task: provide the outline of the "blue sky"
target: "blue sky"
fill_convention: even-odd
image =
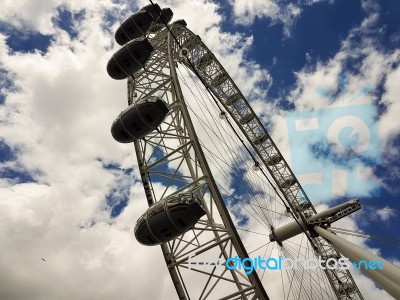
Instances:
[[[305,183],[318,177],[310,173],[327,172],[322,185],[308,186],[313,201],[335,203],[358,195],[367,206],[364,215],[356,218],[357,229],[381,236],[399,236],[397,230],[400,226],[399,180],[400,174],[400,126],[398,122],[400,69],[400,3],[395,0],[375,1],[317,0],[281,1],[273,0],[265,1],[225,0],[217,2],[193,1],[189,3],[176,0],[168,2],[174,13],[174,20],[184,18],[192,31],[199,35],[220,60],[266,124],[282,152],[291,162],[299,179]],[[92,249],[79,252],[82,257],[90,257],[92,268],[114,253],[129,255],[128,247],[133,247],[144,253],[134,242],[125,242],[131,222],[146,208],[132,149],[114,143],[108,130],[113,119],[125,106],[125,83],[111,81],[104,70],[107,59],[118,48],[113,41],[113,31],[128,14],[147,3],[102,0],[95,4],[72,0],[60,0],[45,4],[40,1],[17,0],[14,4],[5,6],[0,15],[0,205],[6,208],[0,216],[8,226],[0,234],[1,250],[14,260],[14,250],[32,246],[32,253],[48,250],[48,256],[58,257],[57,243],[60,235],[73,241],[96,240],[96,248],[109,249],[107,253]],[[368,124],[369,134],[346,119],[340,123],[336,139],[335,132],[328,133],[335,119],[349,115],[356,116]],[[366,243],[370,248],[378,248],[384,257],[399,261],[399,250],[395,247],[372,240]],[[319,131],[293,132],[296,120],[309,119],[311,115],[319,120]],[[362,148],[366,142],[369,146],[364,151],[344,155],[339,145],[354,151],[355,144]],[[333,171],[347,172],[348,180],[340,179],[333,183]],[[35,236],[42,245],[27,238],[18,239],[13,232]],[[74,230],[96,223],[100,224],[83,233]],[[129,243],[126,248],[113,249],[115,243]],[[64,260],[70,262],[77,257],[65,253]],[[1,261],[0,268],[13,269],[6,261]],[[306,169],[306,161],[313,161],[314,170]],[[72,251],[77,241],[64,246]],[[124,288],[115,286],[110,289],[118,293]],[[77,229],[66,230],[72,222]],[[81,274],[93,275],[85,268]],[[366,86],[371,88],[357,95]],[[388,209],[379,211],[370,206]],[[73,272],[67,272],[69,277],[74,278]],[[112,263],[109,270],[117,270]],[[340,80],[347,75],[345,84]],[[23,261],[29,263],[29,256]]]
[[[255,61],[268,70],[272,80],[267,92],[267,98],[271,101],[276,101],[277,106],[287,112],[296,111],[302,114],[308,110],[296,110],[293,101],[288,101],[291,97],[291,92],[296,85],[296,72],[313,72],[318,64],[327,64],[343,48],[343,44],[353,30],[351,41],[352,47],[359,47],[367,38],[370,44],[383,53],[390,54],[398,49],[400,34],[400,24],[398,17],[400,10],[400,4],[396,1],[383,1],[373,5],[372,1],[363,9],[360,1],[345,1],[321,1],[313,5],[303,4],[298,4],[302,11],[300,15],[290,26],[289,33],[284,31],[285,23],[274,21],[273,18],[256,17],[250,25],[240,21],[238,17],[234,15],[228,1],[222,1],[221,10],[225,17],[221,27],[225,30],[231,32],[240,32],[246,35],[251,34],[255,40],[247,53],[248,58]],[[398,166],[399,157],[397,152],[390,154],[377,143],[373,148],[378,151],[374,155],[377,160],[373,165],[375,174],[383,183],[373,182],[376,188],[374,192],[363,193],[364,186],[357,187],[357,183],[352,183],[355,187],[354,196],[360,196],[362,203],[379,207],[389,207],[400,211],[399,190],[396,183],[399,179]],[[394,234],[400,225],[399,216],[397,212],[389,220],[378,226],[377,221],[360,223],[363,230],[377,235]],[[373,87],[369,85],[369,78],[365,77],[359,88],[360,91],[367,84],[371,87],[372,103],[379,113],[387,109],[381,100],[384,90],[384,77],[380,78]],[[363,71],[359,67],[366,54],[349,56],[341,61],[341,74],[351,74],[351,76],[361,76]],[[371,241],[369,245],[381,248],[384,255],[391,256],[398,259],[398,249]],[[379,13],[376,21],[366,30],[353,31],[367,18],[374,13]],[[339,73],[336,85],[330,87],[328,91],[336,99],[340,91]],[[370,124],[375,131],[374,136],[379,135],[378,131],[379,118],[374,125]],[[393,147],[400,142],[399,135],[392,137]],[[338,161],[348,165],[348,159],[338,156]],[[398,57],[391,67],[396,68],[399,62]],[[314,98],[319,98],[318,92],[316,89]],[[371,208],[366,208],[367,214],[371,213]],[[287,1],[283,1],[279,4],[284,6]],[[292,143],[291,147],[296,148],[296,144]],[[346,95],[349,98],[355,95]]]

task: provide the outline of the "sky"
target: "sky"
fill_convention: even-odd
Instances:
[[[114,40],[114,32],[129,15],[148,3],[144,1],[2,0],[0,14],[0,198],[0,299],[87,299],[88,295],[94,299],[174,299],[175,293],[158,247],[144,247],[137,242],[132,233],[135,221],[147,208],[132,145],[118,144],[111,138],[110,127],[114,119],[126,106],[126,82],[112,80],[106,73],[106,62],[119,47]],[[185,19],[189,29],[200,36],[226,69],[262,120],[313,202],[332,205],[353,197],[360,198],[366,209],[341,225],[376,235],[398,237],[399,220],[400,126],[398,122],[400,83],[400,2],[393,0],[378,1],[312,0],[287,1],[269,0],[179,1],[158,1],[161,7],[170,7],[174,13],[174,20]],[[398,264],[400,260],[398,247],[371,240],[359,243]],[[365,299],[377,295],[382,299],[392,299],[371,284],[365,284]],[[150,282],[155,273],[158,283]]]

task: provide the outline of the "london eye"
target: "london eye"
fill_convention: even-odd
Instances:
[[[361,209],[360,200],[352,199],[340,205],[321,211],[317,211],[260,119],[224,67],[196,34],[188,28],[184,19],[172,22],[173,10],[151,3],[134,14],[121,24],[114,37],[121,47],[109,60],[106,71],[114,80],[127,80],[128,107],[124,108],[112,125],[112,135],[117,142],[133,144],[146,197],[149,207],[136,222],[134,236],[145,247],[160,246],[178,299],[363,299],[362,291],[358,288],[349,269],[340,267],[337,262],[346,257],[352,262],[363,260],[372,260],[378,257],[336,236],[330,224]],[[385,270],[365,270],[365,274],[394,297],[400,298],[400,269],[383,259]],[[296,268],[260,268],[251,257],[266,262],[272,258],[295,262]],[[314,265],[323,260],[323,268]]]

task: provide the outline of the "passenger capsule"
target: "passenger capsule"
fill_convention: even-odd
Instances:
[[[162,10],[158,4],[153,5],[149,4],[141,9],[147,11],[152,15],[154,23],[161,25],[160,24],[164,25],[164,22],[168,24],[171,20],[173,16],[173,11],[169,8],[163,8]],[[151,31],[156,31],[159,29],[156,29],[152,28]]]
[[[162,17],[158,16],[157,17],[153,23],[154,25],[150,28],[150,32],[154,33],[160,30],[165,27],[164,21],[167,25],[169,23],[172,18],[173,14],[172,10],[170,8],[166,8],[161,10],[161,16]]]
[[[247,124],[255,118],[257,116],[253,113],[255,112],[250,112],[252,113],[249,113],[241,118],[239,121],[240,124],[243,125]]]
[[[263,135],[258,137],[253,141],[255,145],[259,145],[267,141],[268,139],[268,135],[266,134]]]
[[[239,94],[234,94],[230,96],[226,99],[226,105],[230,106],[234,104],[240,99],[241,99],[241,95]]]
[[[155,204],[148,209],[138,220],[134,230],[136,239],[143,245],[158,245],[170,241],[191,229],[205,213],[204,209],[202,208],[200,199],[194,193],[182,193],[174,195]]]
[[[196,68],[203,71],[204,70],[214,61],[213,56],[211,53],[206,53],[199,59],[195,62]]]
[[[190,52],[198,45],[199,41],[200,40],[201,40],[199,36],[190,35],[182,44],[181,47],[183,48],[187,48]]]
[[[217,87],[224,83],[228,78],[228,75],[225,73],[223,72],[219,74],[212,79],[211,85],[215,87]]]
[[[267,158],[266,163],[268,166],[272,166],[277,164],[282,160],[282,156],[279,154],[273,154],[271,155]]]
[[[166,103],[162,100],[158,98],[153,99],[145,99],[141,100],[122,111],[115,121],[113,122],[111,130],[112,135],[116,141],[123,143],[133,142],[138,139],[142,138],[157,128],[163,121],[169,110]]]
[[[179,25],[185,27],[187,26],[187,24],[185,20],[184,19],[180,19],[178,20],[173,22],[172,25]]]
[[[110,77],[114,79],[124,79],[140,70],[150,58],[151,54],[154,49],[151,44],[147,39],[138,39],[130,41],[126,44],[118,51],[117,51],[109,61],[107,65],[107,71]]]
[[[158,16],[155,18],[157,24],[165,25],[164,22],[167,24],[170,22],[173,16],[173,13],[171,9],[169,8],[163,8],[160,13],[160,15],[156,15]]]
[[[282,188],[286,189],[294,185],[296,182],[293,178],[289,177],[280,182],[280,184]]]
[[[153,23],[153,17],[149,11],[144,10],[140,10],[131,16],[116,30],[115,37],[116,42],[120,45],[123,45],[131,40],[139,38],[144,36],[147,32]]]
[[[153,19],[153,20],[157,20],[159,16],[160,12],[161,14],[161,9],[159,5],[157,4],[150,4],[145,6],[140,10],[144,10],[147,11],[152,15]]]
[[[184,31],[183,27],[186,27],[187,25],[186,21],[182,19],[175,21],[171,24],[171,27],[173,27],[173,29],[175,37],[179,37]],[[177,25],[179,26],[176,26]]]

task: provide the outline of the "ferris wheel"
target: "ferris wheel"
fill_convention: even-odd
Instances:
[[[144,246],[160,245],[171,278],[179,299],[364,299],[348,269],[337,264],[344,256],[353,261],[372,257],[342,240],[328,230],[330,224],[360,209],[361,205],[356,199],[321,212],[317,212],[266,129],[240,90],[218,60],[197,35],[188,29],[183,19],[170,23],[173,14],[170,8],[164,9],[153,3],[135,13],[118,28],[115,37],[121,49],[113,55],[107,66],[108,74],[115,79],[128,79],[128,106],[117,118],[112,126],[112,135],[120,143],[134,143],[140,174],[149,208],[136,222],[135,237]],[[400,296],[400,278],[392,275],[399,269],[388,264],[387,273],[367,274],[392,295]],[[283,261],[292,263],[282,268]],[[321,261],[323,267],[316,267]]]

